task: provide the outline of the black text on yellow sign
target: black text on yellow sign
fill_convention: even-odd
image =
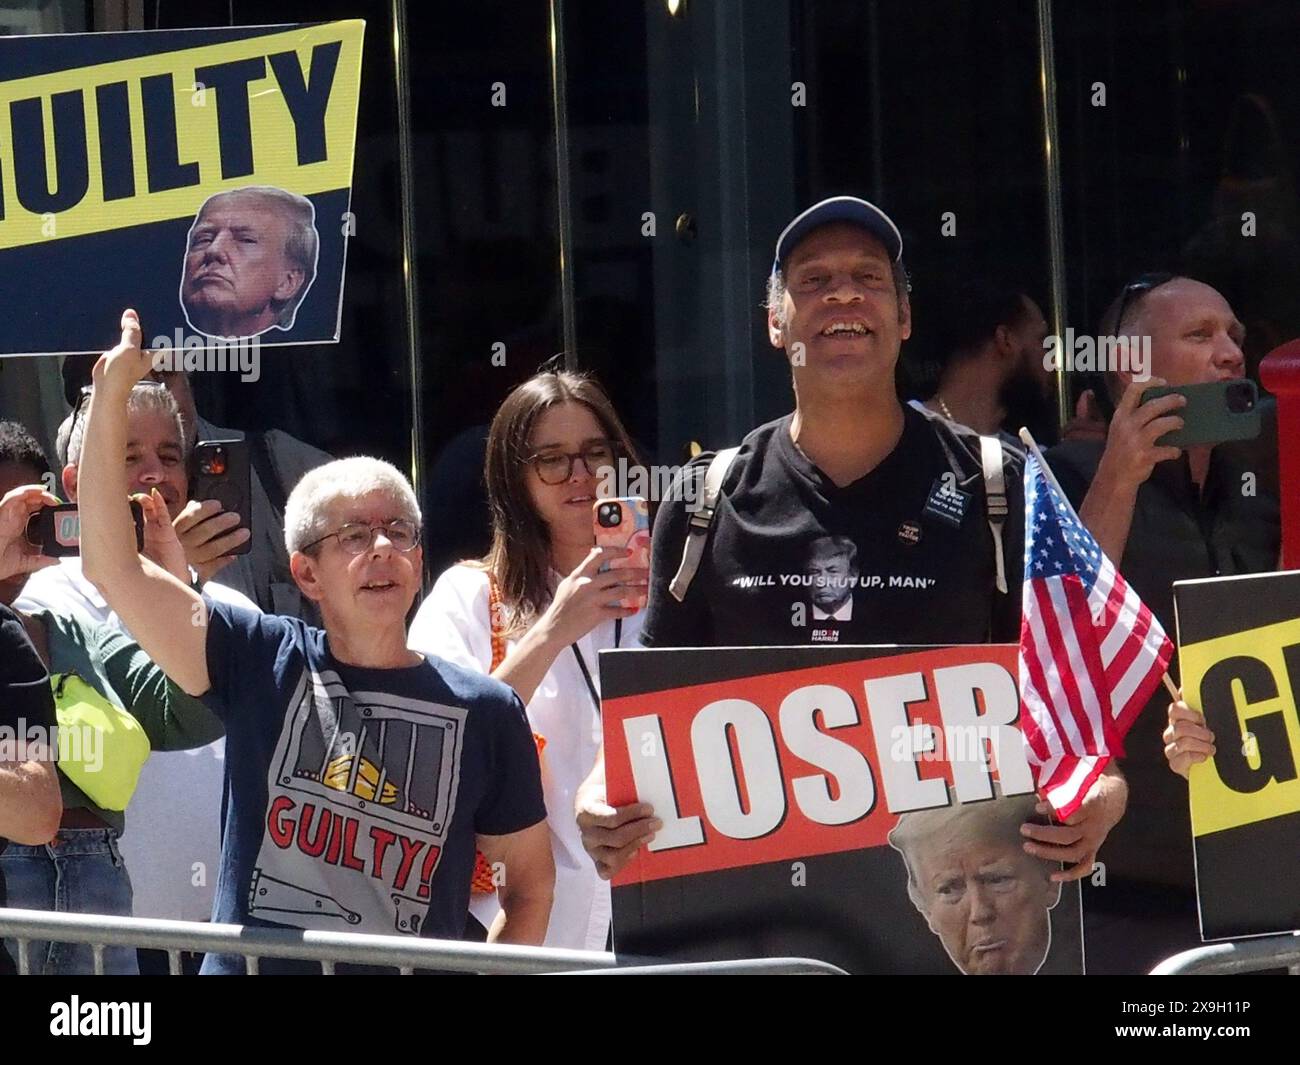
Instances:
[[[1193,768],[1190,778],[1192,826],[1197,837],[1300,811],[1300,723],[1296,693],[1300,688],[1300,621],[1291,620],[1184,646],[1181,650],[1183,689],[1188,703],[1205,714],[1207,725],[1215,734],[1216,756],[1211,760]]]
[[[271,185],[307,195],[349,187],[351,179],[364,22],[347,21],[268,32],[264,35],[9,80],[0,82],[0,250],[189,216],[215,191],[247,185]]]

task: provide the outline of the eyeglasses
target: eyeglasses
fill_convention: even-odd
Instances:
[[[395,550],[404,553],[412,550],[420,543],[421,529],[414,523],[405,519],[398,519],[378,525],[370,525],[362,522],[350,523],[307,544],[300,549],[304,552],[334,536],[346,553],[354,556],[362,554],[370,549],[378,532],[382,531]]]
[[[531,456],[527,460],[534,468],[544,484],[557,485],[569,480],[572,475],[575,460],[581,458],[588,473],[594,475],[599,468],[612,465],[615,457],[615,443],[609,440],[594,441],[578,453],[550,452]]]
[[[1113,332],[1118,335],[1127,312],[1134,307],[1140,298],[1154,289],[1174,279],[1175,275],[1167,272],[1157,271],[1141,275],[1126,285],[1121,292],[1118,311],[1114,321]]]

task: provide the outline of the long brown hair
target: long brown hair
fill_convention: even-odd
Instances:
[[[492,547],[479,564],[495,578],[501,593],[502,616],[497,623],[508,637],[527,629],[545,609],[553,592],[549,576],[551,546],[549,529],[534,507],[526,479],[531,474],[529,440],[538,418],[550,408],[574,401],[586,407],[598,421],[605,436],[613,443],[616,461],[621,458],[634,465],[641,461],[635,445],[602,387],[592,377],[563,371],[538,373],[514,389],[501,404],[490,426],[486,448],[485,479],[492,522]]]

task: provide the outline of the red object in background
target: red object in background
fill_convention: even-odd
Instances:
[[[1282,569],[1300,569],[1300,498],[1296,497],[1300,484],[1300,338],[1280,345],[1265,356],[1260,365],[1261,384],[1276,396],[1278,407],[1278,444],[1280,468],[1282,536]]]

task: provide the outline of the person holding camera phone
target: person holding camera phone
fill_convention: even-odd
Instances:
[[[492,520],[492,545],[485,559],[454,565],[440,576],[412,623],[409,646],[491,675],[513,686],[524,701],[539,747],[556,877],[547,946],[604,950],[610,925],[610,894],[584,853],[572,812],[576,791],[593,767],[601,741],[597,656],[602,649],[637,646],[641,618],[635,603],[644,601],[648,569],[604,567],[633,553],[627,549],[594,547],[593,514],[601,469],[639,461],[634,444],[602,388],[592,379],[565,372],[539,373],[513,390],[496,413],[489,431],[485,475]],[[470,911],[486,927],[497,905],[491,891],[476,891]],[[491,877],[480,877],[475,887],[491,888]]]
[[[215,425],[200,414],[188,372],[164,360],[156,360],[148,379],[161,383],[177,402],[185,432],[185,447],[192,466],[189,502],[171,515],[192,566],[203,582],[219,574],[221,585],[239,592],[265,612],[296,616],[319,628],[322,622],[315,603],[303,596],[292,578],[284,542],[284,508],[291,489],[309,471],[332,460],[332,456],[279,429],[250,432]],[[97,356],[66,355],[62,368],[65,398],[77,407]],[[227,452],[231,460],[226,491],[211,491],[219,479],[204,469],[206,454],[230,441],[239,442]],[[230,534],[241,531],[227,506],[212,496],[224,496],[230,503],[229,490],[239,501],[248,518],[242,528],[248,534],[242,540]],[[65,460],[70,418],[59,431],[60,458]]]
[[[224,742],[219,733],[205,747],[155,752],[145,765],[132,798],[133,831],[121,841],[126,864],[150,873],[137,879],[132,894],[135,917],[200,920],[210,917],[220,856],[220,816],[224,770]],[[201,582],[204,592],[216,600],[255,610],[255,604],[221,580],[210,579],[227,551],[248,540],[248,530],[236,528],[239,515],[206,511],[198,519],[192,502],[189,463],[191,448],[183,413],[171,390],[154,381],[141,381],[131,389],[127,402],[127,439],[124,455],[128,491],[151,497],[156,490],[184,552],[184,580]],[[104,624],[126,631],[119,617],[84,574],[80,557],[72,556],[31,576],[14,606],[29,614],[45,610],[92,624]],[[94,389],[80,390],[77,405],[64,425],[65,465],[58,473],[67,499],[77,503],[81,493],[87,414]],[[146,536],[144,554],[158,562],[154,536]]]
[[[7,881],[10,906],[55,912],[132,916],[134,887],[129,870],[133,865],[139,884],[159,880],[160,853],[144,845],[133,858],[124,854],[125,808],[131,803],[133,824],[138,816],[133,800],[144,758],[157,752],[202,747],[222,736],[221,724],[203,705],[174,686],[119,627],[95,622],[81,612],[35,607],[11,611],[52,680],[62,725],[80,735],[68,748],[73,758],[60,760],[56,774],[63,812],[54,840],[16,839],[0,857],[0,869]],[[29,523],[59,502],[40,487],[50,470],[38,443],[18,424],[0,422],[0,507],[0,607],[7,609],[22,592],[27,575],[58,565],[31,541]],[[171,572],[188,577],[185,556],[156,487],[150,495],[140,497],[146,550]],[[39,941],[30,944],[29,960],[34,973],[69,975],[94,972],[90,946]],[[138,971],[135,950],[111,946],[104,953],[105,972],[126,975]],[[112,734],[76,725],[78,707],[88,703],[119,726]]]
[[[1140,276],[1122,288],[1101,319],[1101,335],[1124,338],[1121,362],[1093,389],[1101,407],[1113,409],[1104,439],[1069,439],[1047,452],[1046,459],[1086,525],[1141,598],[1171,632],[1174,619],[1172,583],[1179,580],[1272,571],[1281,549],[1275,410],[1270,402],[1257,403],[1257,413],[1243,409],[1254,390],[1244,377],[1244,328],[1224,296],[1206,283],[1166,272]],[[1130,809],[1107,843],[1104,883],[1084,883],[1089,972],[1144,973],[1165,957],[1199,944],[1190,824],[1186,795],[1165,765],[1166,695],[1159,688],[1126,737],[1123,766],[1130,782]],[[1215,422],[1196,424],[1198,407],[1177,392],[1143,400],[1145,391],[1163,386],[1221,388]],[[1228,441],[1222,426],[1247,414],[1263,416],[1257,439]],[[1161,439],[1178,430],[1205,443],[1179,448]],[[1149,366],[1137,357],[1149,340]]]
[[[10,843],[39,847],[53,840],[58,830],[62,807],[56,766],[49,741],[26,745],[21,749],[0,749],[0,909],[8,905],[2,855]],[[33,729],[48,737],[55,724],[55,710],[47,671],[35,652],[22,620],[0,601],[0,727],[14,735],[28,736]],[[39,554],[23,535],[29,517],[53,499],[41,488],[27,485],[8,492],[0,483],[0,588],[53,561]],[[12,975],[15,964],[4,944],[0,942],[0,975]],[[0,458],[0,481],[7,475],[10,464]],[[0,443],[9,425],[0,422]]]
[[[320,605],[326,628],[217,601],[138,554],[130,540],[130,511],[120,492],[130,390],[151,369],[137,313],[128,309],[121,318],[121,341],[94,366],[95,393],[89,409],[82,502],[84,571],[171,680],[209,707],[225,723],[229,742],[221,857],[213,921],[253,926],[447,938],[463,933],[476,847],[510,872],[501,886],[503,911],[492,932],[500,943],[537,944],[544,936],[554,878],[536,753],[521,701],[504,683],[407,648],[407,618],[419,589],[422,563],[420,510],[409,480],[388,462],[360,455],[315,469],[296,485],[286,504],[286,544],[298,587]],[[343,858],[311,843],[329,823],[348,841]],[[243,973],[243,957],[207,954],[204,973]],[[307,973],[319,968],[309,961],[262,959],[260,972]],[[280,770],[287,757],[297,765],[290,776]],[[406,864],[392,858],[399,837]]]
[[[0,909],[8,905],[2,855],[9,844],[40,846],[53,841],[59,828],[62,806],[56,763],[49,741],[30,743],[21,748],[0,749]],[[34,729],[48,737],[55,724],[55,711],[47,670],[38,656],[21,618],[0,599],[0,726],[15,736],[27,736]],[[57,501],[38,485],[9,486],[17,463],[7,461],[3,455],[16,423],[0,423],[0,589],[19,587],[29,573],[55,563],[26,540],[24,533],[30,516]],[[4,944],[0,941],[0,975],[12,974],[15,966]]]

